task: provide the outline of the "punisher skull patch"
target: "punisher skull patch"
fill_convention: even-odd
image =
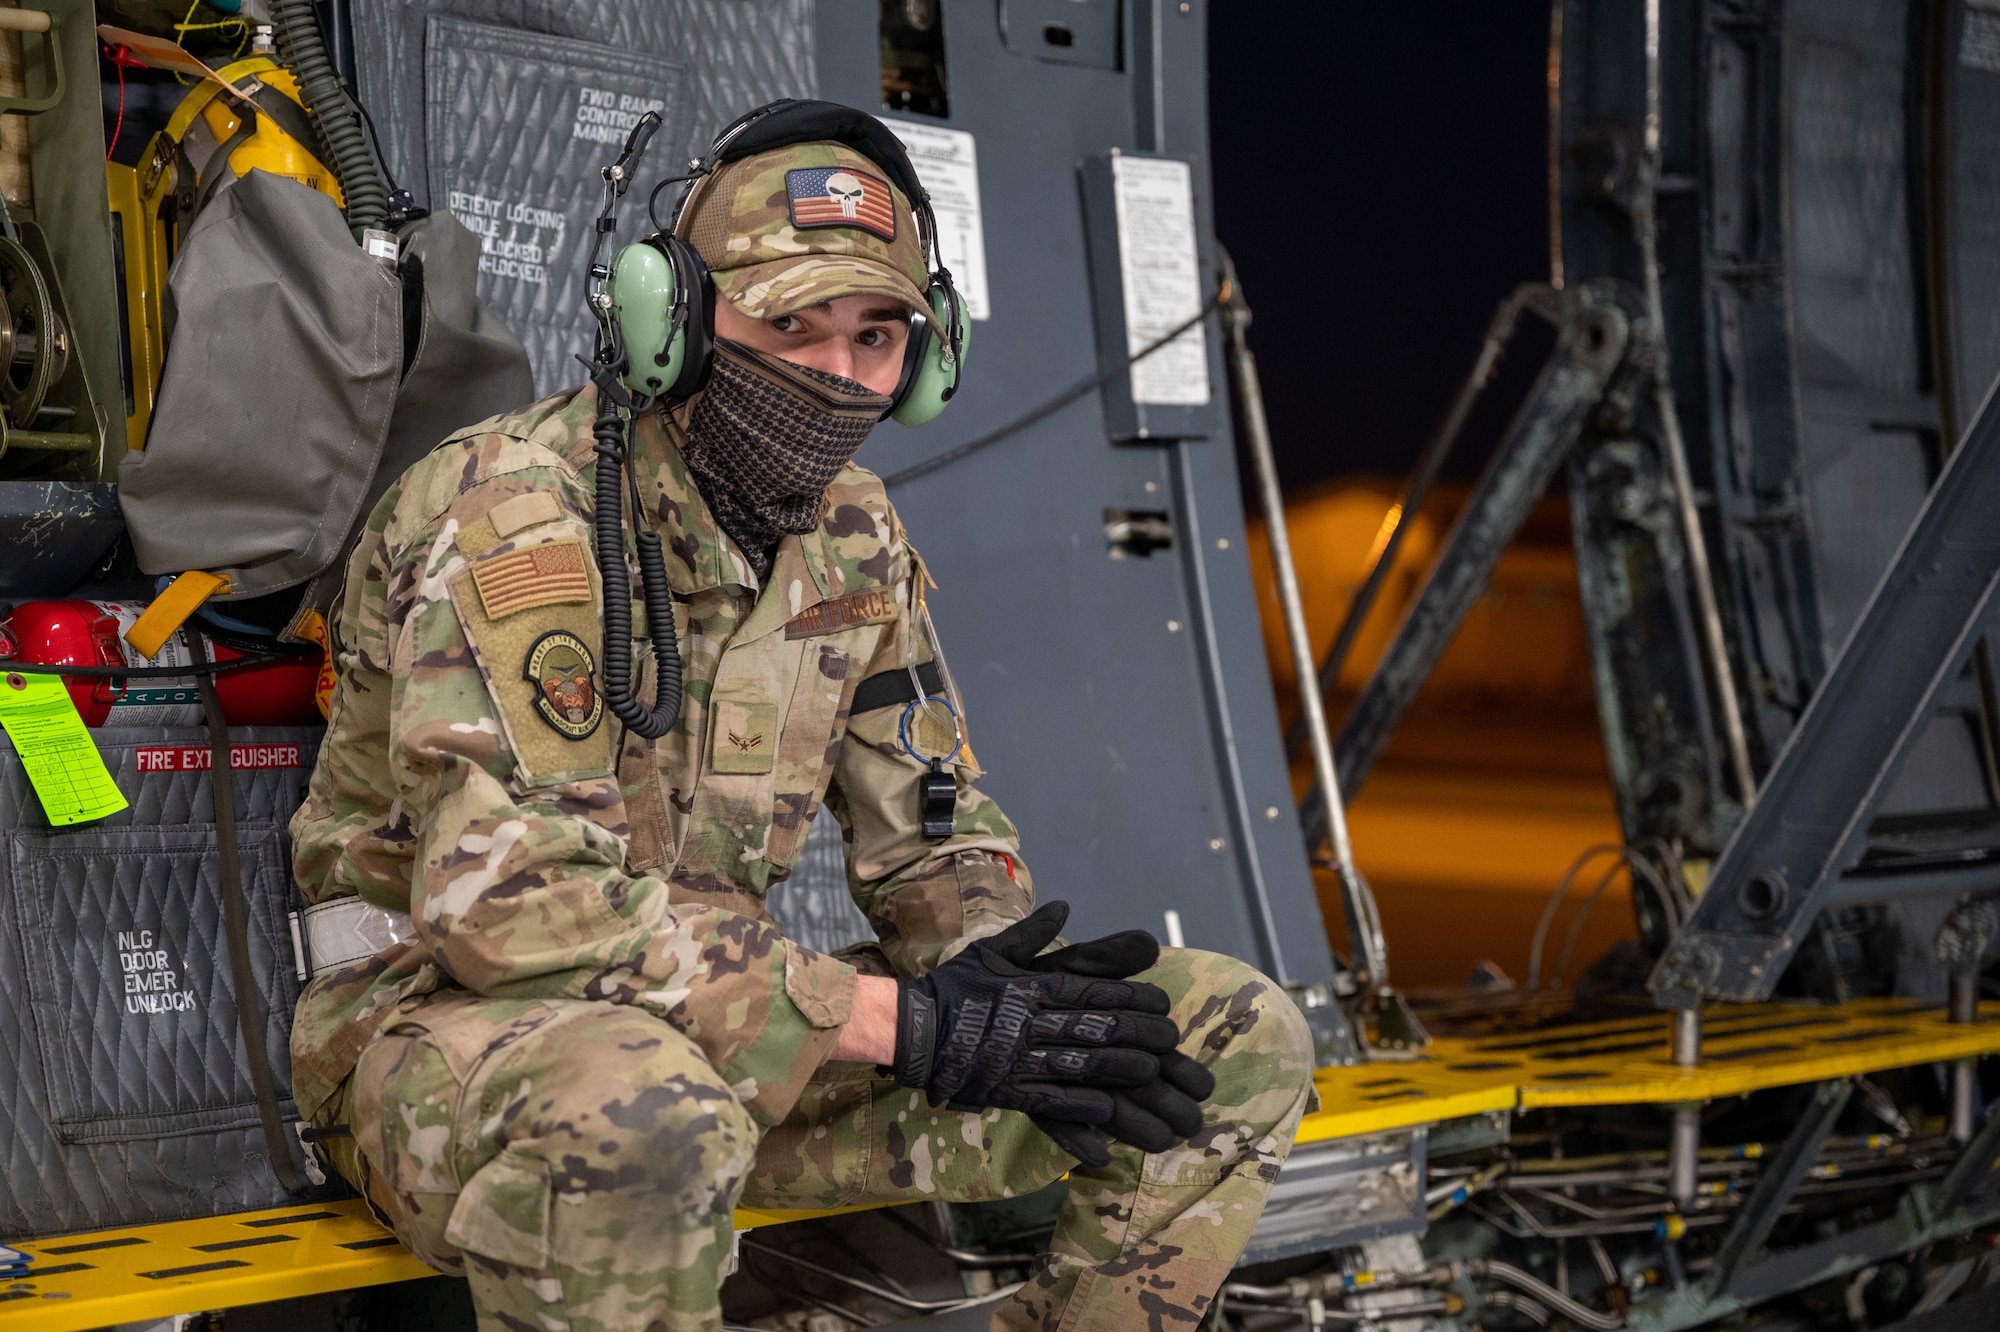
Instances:
[[[534,705],[541,718],[557,732],[573,740],[582,740],[593,734],[602,719],[603,703],[594,683],[595,660],[587,644],[567,631],[552,631],[539,637],[530,647],[524,665],[524,676],[535,688]]]
[[[792,225],[799,229],[848,226],[865,229],[890,242],[896,238],[896,217],[889,185],[875,176],[842,167],[798,168],[786,172],[786,184]]]

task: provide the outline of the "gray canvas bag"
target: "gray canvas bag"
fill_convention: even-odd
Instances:
[[[474,296],[480,242],[448,215],[410,221],[399,233],[399,270],[392,271],[356,245],[338,208],[326,195],[283,177],[254,170],[215,197],[193,223],[169,279],[174,328],[146,450],[130,453],[120,468],[120,498],[141,570],[154,575],[201,569],[230,576],[225,602],[249,599],[320,580],[305,603],[328,600],[351,536],[371,505],[404,468],[452,431],[528,402],[533,391],[522,345]]]

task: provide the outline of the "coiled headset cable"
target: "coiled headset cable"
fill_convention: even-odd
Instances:
[[[633,732],[650,741],[662,737],[676,724],[682,702],[682,666],[660,536],[645,524],[633,476],[634,539],[648,630],[655,647],[655,702],[650,709],[633,695],[631,591],[623,537],[623,479],[631,467],[630,426],[635,406],[619,382],[617,366],[601,366],[593,372],[601,406],[593,427],[597,461],[594,524],[595,547],[602,583],[604,635],[604,698],[614,715]]]
[[[604,285],[610,271],[598,261],[604,240],[616,227],[616,206],[631,181],[634,167],[661,121],[657,112],[648,112],[635,124],[616,163],[601,172],[606,185],[604,205],[596,224],[589,266],[591,311],[601,332],[595,356],[585,363],[599,396],[599,410],[593,424],[594,452],[597,457],[593,533],[603,597],[603,697],[608,708],[629,730],[647,740],[657,740],[673,728],[681,710],[683,669],[660,538],[644,521],[644,508],[632,470],[631,421],[653,401],[629,392],[620,380],[628,361]],[[649,708],[635,696],[632,686],[632,598],[624,541],[624,493],[629,487],[633,506],[633,534],[649,634],[655,647],[655,703]]]

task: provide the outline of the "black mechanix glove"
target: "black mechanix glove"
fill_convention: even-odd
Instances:
[[[1058,935],[1069,911],[1066,902],[1052,901],[998,935],[981,940],[921,979],[900,983],[895,1079],[958,1111],[995,1107],[1024,1112],[1065,1151],[1091,1165],[1104,1165],[1113,1138],[1150,1152],[1166,1150],[1200,1128],[1200,1101],[1213,1092],[1213,1078],[1204,1067],[1176,1051],[1179,1031],[1170,1019],[1167,995],[1156,986],[1125,979],[1157,962],[1158,944],[1144,931],[1130,931],[1039,955]]]

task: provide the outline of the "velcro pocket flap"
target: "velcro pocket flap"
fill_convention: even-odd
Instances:
[[[758,775],[772,772],[778,743],[779,708],[757,682],[747,681],[717,688],[713,703],[710,766],[714,773],[732,775]]]
[[[478,1169],[460,1191],[447,1222],[445,1238],[459,1249],[520,1267],[545,1271],[550,1265],[550,1211],[553,1199],[549,1164],[508,1147]]]

